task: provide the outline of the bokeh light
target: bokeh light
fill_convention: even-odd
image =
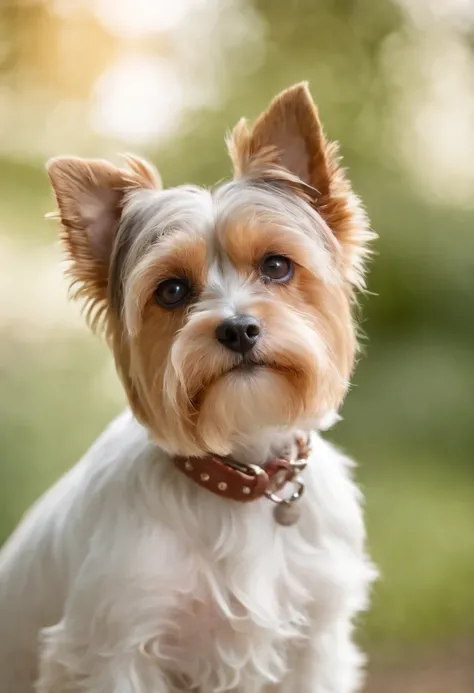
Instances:
[[[68,302],[56,224],[43,218],[54,206],[44,170],[45,159],[61,153],[117,159],[117,152],[135,151],[154,160],[168,185],[192,182],[208,185],[230,174],[223,136],[242,115],[253,119],[278,91],[297,81],[308,79],[329,136],[338,140],[356,190],[364,200],[379,238],[369,283],[370,294],[362,299],[363,351],[341,422],[330,435],[361,462],[357,475],[366,496],[370,546],[384,577],[375,590],[374,607],[359,631],[373,662],[367,693],[471,693],[474,687],[474,462],[473,395],[474,381],[474,3],[469,0],[169,0],[4,0],[0,6],[0,542],[5,538],[28,505],[84,452],[106,423],[125,403],[107,348],[85,331],[77,306]]]
[[[179,120],[185,101],[178,73],[172,64],[159,58],[150,58],[133,55],[124,56],[101,75],[94,87],[91,118],[92,125],[100,135],[116,137],[119,141],[146,143],[152,139],[169,132],[179,125]]]
[[[141,38],[150,34],[169,31],[178,28],[186,19],[196,0],[174,0],[170,2],[166,0],[95,0],[93,4],[94,14],[109,31],[125,38]]]

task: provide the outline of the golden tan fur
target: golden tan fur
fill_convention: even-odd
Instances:
[[[312,202],[340,243],[343,250],[343,268],[346,278],[358,288],[363,288],[364,260],[368,254],[367,243],[375,237],[368,227],[368,221],[359,200],[352,191],[350,183],[340,165],[339,148],[337,143],[327,141],[307,84],[303,82],[284,91],[273,100],[269,107],[258,119],[250,133],[245,119],[240,120],[228,140],[228,148],[237,176],[258,175],[274,166],[281,166],[314,188]],[[302,137],[296,147],[294,141],[300,133]]]
[[[118,272],[123,303],[114,308],[110,299],[110,260],[119,223],[126,229],[129,204],[140,204],[138,190],[160,190],[160,178],[153,168],[138,159],[128,159],[130,170],[118,169],[105,162],[62,159],[52,161],[48,170],[56,195],[75,297],[85,299],[87,316],[94,328],[103,321],[132,409],[164,448],[175,454],[230,453],[238,437],[252,437],[256,427],[281,427],[309,421],[339,406],[349,385],[356,349],[355,328],[351,314],[353,289],[364,285],[363,273],[368,241],[372,238],[365,215],[338,162],[336,145],[327,142],[306,85],[300,83],[277,97],[251,130],[240,120],[228,142],[237,182],[213,194],[195,192],[196,216],[188,212],[186,223],[179,227],[179,208],[172,213],[172,230],[161,230],[158,214],[156,238],[130,267],[125,263]],[[264,326],[251,373],[241,370],[234,354],[225,351],[215,340],[216,327],[233,305],[235,311],[252,314]],[[157,305],[154,292],[160,282],[171,277],[185,277],[192,287],[192,300],[185,306],[172,311]],[[286,284],[264,284],[259,274],[259,264],[268,252],[290,257],[295,266],[294,277]],[[198,217],[205,221],[201,230],[190,228]],[[190,204],[190,193],[182,192],[183,204]],[[161,199],[151,196],[154,205]]]
[[[86,320],[93,331],[101,327],[107,311],[109,260],[115,230],[126,193],[136,189],[161,187],[161,180],[157,171],[151,165],[135,156],[126,156],[128,169],[117,168],[106,161],[63,157],[55,158],[48,163],[48,173],[56,198],[62,228],[61,239],[68,264],[67,274],[71,279],[70,289],[72,298],[83,301]],[[97,219],[100,215],[102,225],[97,227]]]

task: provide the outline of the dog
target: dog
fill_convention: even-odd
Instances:
[[[211,189],[188,186],[164,189],[155,167],[132,155],[121,169],[101,160],[56,157],[47,166],[56,199],[73,296],[83,302],[87,322],[109,343],[130,407],[109,426],[81,461],[31,509],[0,555],[0,690],[4,693],[228,693],[352,693],[362,686],[364,659],[352,640],[354,616],[366,608],[376,572],[366,552],[361,495],[351,476],[352,462],[321,437],[321,432],[334,422],[349,385],[357,353],[356,294],[365,287],[364,272],[374,234],[340,164],[337,145],[326,140],[306,82],[281,92],[251,127],[242,119],[227,138],[234,178]]]

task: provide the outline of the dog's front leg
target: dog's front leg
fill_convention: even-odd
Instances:
[[[275,693],[355,693],[360,690],[363,682],[362,669],[365,659],[352,642],[348,629],[344,624],[340,624],[330,632],[322,633],[313,637],[305,646],[294,651],[291,659],[290,670],[287,676]]]
[[[132,651],[102,652],[78,641],[66,627],[63,622],[44,631],[44,644],[40,657],[39,676],[35,688],[36,693],[170,693],[168,682],[158,663],[139,650]]]

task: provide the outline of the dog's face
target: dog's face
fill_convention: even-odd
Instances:
[[[249,133],[243,121],[236,127],[228,143],[237,177],[212,191],[187,186],[162,191],[157,171],[138,159],[129,159],[129,170],[116,169],[106,162],[59,158],[50,163],[49,172],[56,195],[77,295],[88,302],[88,314],[94,326],[104,325],[133,411],[168,451],[178,454],[229,453],[235,444],[256,436],[263,428],[292,426],[316,419],[341,405],[353,366],[356,344],[351,308],[354,287],[361,286],[366,243],[370,238],[366,218],[336,162],[334,147],[325,141],[308,89],[300,85],[280,95]]]

